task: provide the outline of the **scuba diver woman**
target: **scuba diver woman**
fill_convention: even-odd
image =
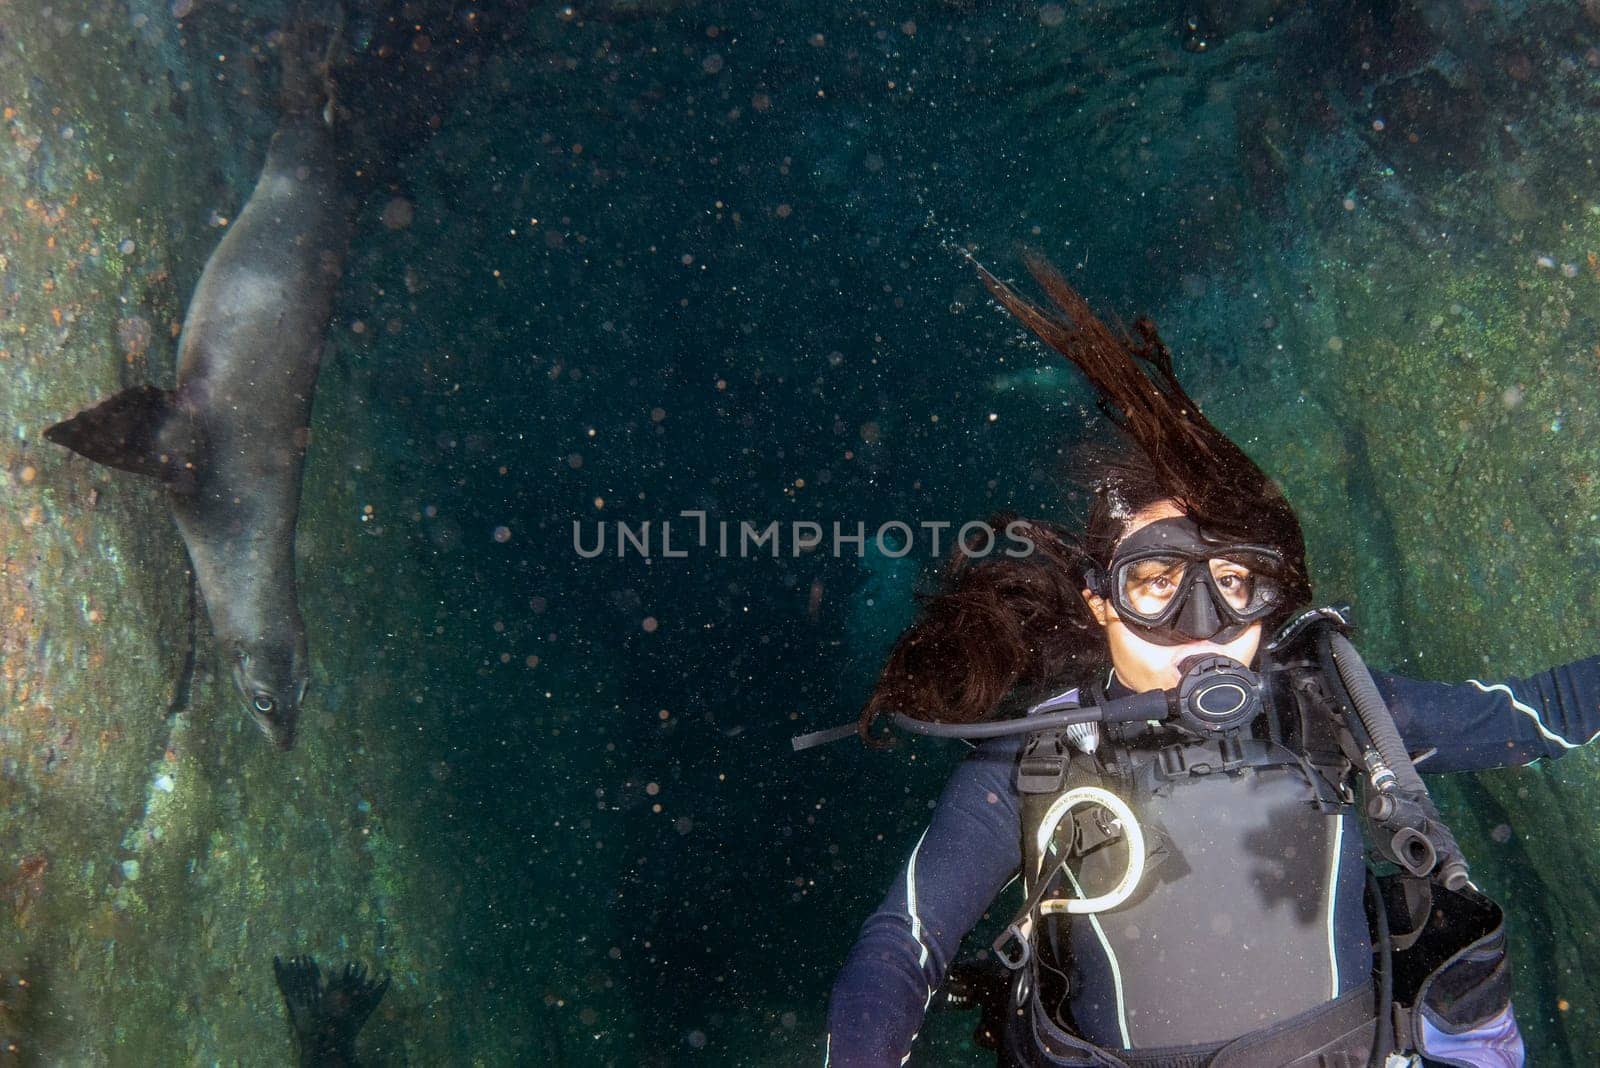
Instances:
[[[1300,523],[1276,485],[1201,413],[1174,376],[1169,352],[1147,320],[1131,336],[1108,329],[1048,263],[1028,263],[1055,307],[1047,312],[983,271],[998,301],[1085,373],[1126,443],[1096,457],[1088,524],[1080,540],[1048,522],[1026,521],[1035,551],[1023,557],[953,554],[942,585],[895,646],[857,725],[870,744],[880,717],[912,730],[982,739],[953,774],[910,858],[855,943],[829,999],[828,1064],[837,1068],[904,1064],[934,998],[985,1006],[979,1037],[996,1047],[1000,1066],[1135,1066],[1171,1068],[1349,1068],[1427,1064],[1507,1068],[1523,1064],[1499,907],[1478,892],[1414,765],[1446,773],[1528,763],[1584,744],[1600,732],[1600,656],[1508,683],[1438,684],[1367,671],[1349,640],[1343,612],[1313,606]],[[951,964],[963,938],[1020,871],[1025,904],[982,964]]]

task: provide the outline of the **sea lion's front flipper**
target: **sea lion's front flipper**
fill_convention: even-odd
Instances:
[[[364,967],[355,963],[347,963],[342,970],[331,973],[326,988],[326,998],[332,1008],[341,1018],[341,1027],[351,1041],[382,1000],[391,980],[387,975],[378,981],[370,980]]]
[[[195,491],[200,449],[198,430],[171,391],[145,385],[132,387],[43,431],[46,439],[72,450],[97,463],[158,479],[176,492],[189,493]]]

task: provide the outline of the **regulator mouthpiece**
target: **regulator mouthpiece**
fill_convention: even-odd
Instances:
[[[1262,707],[1262,682],[1259,675],[1235,660],[1221,654],[1203,654],[1186,658],[1178,664],[1182,674],[1177,692],[1177,715],[1180,723],[1203,738],[1236,731],[1245,727],[1260,714]]]

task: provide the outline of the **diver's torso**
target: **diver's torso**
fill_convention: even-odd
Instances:
[[[1365,869],[1359,825],[1352,815],[1320,812],[1302,768],[1280,765],[1178,778],[1151,792],[1134,788],[1130,800],[1147,838],[1148,866],[1137,890],[1125,904],[1091,917],[1059,917],[1071,956],[1070,1021],[1085,1039],[1113,1050],[1227,1041],[1318,1006],[1369,980],[1371,959],[1363,899]],[[1106,893],[1125,868],[1126,846],[1120,838],[1087,853],[1076,866],[1083,895]],[[1155,758],[1154,748],[1138,747],[1130,752],[1136,762]]]

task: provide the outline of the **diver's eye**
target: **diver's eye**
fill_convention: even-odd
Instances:
[[[258,713],[265,714],[270,714],[275,710],[276,704],[273,698],[264,694],[253,697],[253,707]]]

